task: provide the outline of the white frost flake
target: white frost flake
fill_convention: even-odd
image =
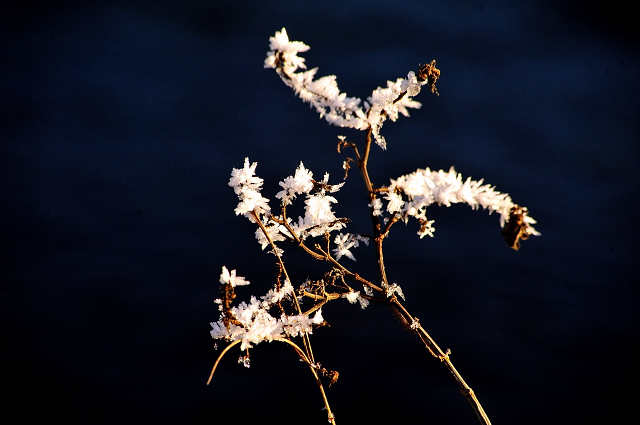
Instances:
[[[335,236],[334,242],[337,246],[333,250],[334,255],[336,260],[340,260],[341,256],[345,256],[354,261],[356,261],[356,259],[353,255],[350,250],[359,246],[359,242],[364,242],[367,246],[369,241],[368,238],[348,233],[344,234],[341,233]]]
[[[233,287],[247,285],[249,285],[249,281],[245,280],[245,278],[240,276],[236,276],[236,271],[235,269],[230,272],[228,270],[224,265],[222,268],[222,272],[220,276],[220,283],[225,284],[229,284]]]

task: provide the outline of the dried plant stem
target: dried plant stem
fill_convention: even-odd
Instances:
[[[452,363],[449,357],[450,351],[444,352],[418,322],[418,320],[409,313],[394,295],[390,299],[390,304],[393,311],[405,328],[418,336],[432,355],[444,363],[447,369],[454,379],[463,396],[467,399],[479,420],[483,425],[490,425],[490,421],[472,389],[467,384]],[[392,224],[396,222],[397,218],[389,222],[383,231],[378,215],[373,215],[374,208],[372,204],[376,197],[378,192],[371,181],[367,169],[371,143],[371,135],[372,131],[370,127],[366,135],[364,153],[361,158],[358,154],[358,167],[361,171],[368,194],[369,202],[371,206],[371,216],[373,227],[376,257],[380,279],[385,285],[389,285],[385,268],[382,244],[384,239],[387,235]]]
[[[411,316],[401,303],[394,297],[390,300],[392,309],[403,325],[410,331],[416,334],[422,341],[431,354],[445,364],[445,366],[454,379],[460,391],[470,404],[481,424],[490,425],[490,421],[472,389],[464,380],[452,363],[449,356],[450,350],[444,352],[420,324],[416,318]]]
[[[320,391],[327,411],[329,423],[335,425],[335,417],[330,408],[322,383],[318,374],[315,369],[315,364],[309,360],[309,359],[298,345],[287,339],[283,338],[275,338],[274,340],[291,345],[299,356],[309,367],[315,379]],[[206,385],[209,385],[216,369],[223,356],[234,346],[242,342],[242,340],[236,340],[229,344],[219,355],[213,367]]]
[[[329,403],[324,390],[322,383],[318,374],[315,369],[315,365],[309,359],[301,349],[296,344],[289,340],[284,338],[277,338],[273,340],[286,343],[292,346],[295,350],[302,360],[308,364],[310,369],[313,374],[322,396],[328,416],[328,420],[331,424],[335,425],[335,417],[330,408]]]
[[[420,222],[419,236],[432,235],[431,221],[427,220],[425,208],[435,202],[446,205],[463,201],[475,208],[479,206],[500,212],[504,238],[514,250],[519,248],[519,241],[540,233],[529,225],[536,222],[528,214],[527,209],[513,204],[510,197],[469,178],[462,187],[462,177],[452,168],[448,173],[419,169],[415,172],[392,181],[389,186],[375,187],[368,171],[373,138],[382,149],[386,149],[386,142],[379,132],[384,121],[388,119],[395,121],[399,113],[407,115],[406,108],[420,107],[411,98],[420,92],[420,86],[427,84],[436,95],[435,81],[441,76],[434,59],[429,65],[420,65],[417,73],[410,72],[406,80],[400,79],[374,91],[362,110],[358,105],[361,100],[339,92],[334,76],[314,80],[315,70],[296,72],[299,68],[305,68],[304,59],[295,55],[310,48],[301,42],[290,42],[284,29],[269,40],[271,48],[264,67],[275,68],[282,80],[332,124],[366,131],[363,149],[339,135],[338,152],[347,147],[353,149],[357,160],[347,157],[343,164],[345,180],[352,165],[356,162],[365,185],[374,234],[339,234],[334,241],[336,248],[331,250],[331,232],[342,228],[351,220],[334,216],[331,205],[337,199],[327,195],[340,189],[341,185],[328,185],[328,173],[322,181],[316,181],[301,162],[296,174],[279,183],[285,190],[275,196],[282,199],[280,216],[270,215],[269,200],[259,194],[263,180],[254,175],[256,163],[250,164],[246,157],[244,169],[233,169],[230,184],[241,199],[235,214],[243,214],[258,225],[277,259],[278,269],[275,288],[259,300],[253,296],[250,307],[243,303],[237,309],[230,306],[235,296],[233,286],[250,284],[247,280],[224,268],[219,281],[225,285],[217,302],[223,312],[218,323],[212,323],[212,337],[233,341],[221,353],[213,366],[208,385],[222,357],[234,346],[243,341],[245,346],[265,340],[283,342],[291,346],[311,370],[322,396],[330,424],[336,424],[320,377],[331,378],[330,387],[338,378],[339,373],[325,368],[315,361],[309,336],[313,327],[328,325],[321,316],[320,309],[330,301],[345,297],[352,305],[357,299],[363,309],[372,301],[388,305],[403,326],[421,340],[432,356],[444,363],[460,391],[470,404],[481,424],[490,425],[490,421],[475,394],[451,362],[449,349],[443,351],[414,317],[407,311],[398,298],[405,299],[402,290],[396,283],[390,284],[385,267],[383,243],[395,223],[414,217]],[[325,261],[331,266],[322,278],[314,280],[308,278],[295,290],[273,236],[276,240],[290,240],[314,260]],[[344,267],[338,260],[344,256],[356,261],[349,250],[363,241],[368,245],[371,240],[374,244],[378,276],[368,280]],[[305,216],[295,223],[288,218],[286,208],[296,196],[303,193],[307,195]],[[349,278],[364,286],[363,294],[356,290],[344,278]],[[323,235],[325,244],[311,243],[308,238]],[[247,354],[238,361],[249,367],[248,347]],[[290,338],[300,334],[303,344],[296,344]],[[277,307],[280,313],[279,320],[270,315]],[[264,250],[267,244],[259,233],[258,239]],[[306,312],[302,312],[301,305],[312,305]],[[386,211],[382,211],[384,198],[388,201]],[[421,181],[427,185],[418,190]],[[230,324],[241,325],[231,329]],[[313,319],[309,315],[317,311]]]
[[[376,247],[376,257],[378,265],[378,269],[381,281],[388,286],[388,282],[384,265],[382,246],[382,241],[386,235],[381,232],[381,224],[379,218],[373,214],[374,207],[372,203],[376,198],[376,191],[372,183],[368,173],[368,160],[370,152],[372,139],[371,141],[372,128],[369,126],[365,139],[365,147],[363,157],[358,156],[358,167],[362,174],[368,195],[369,205],[371,205],[371,216]]]
[[[206,385],[209,385],[211,381],[219,362],[229,349],[238,344],[242,342],[242,340],[236,340],[228,345],[220,354],[217,359],[213,367]]]

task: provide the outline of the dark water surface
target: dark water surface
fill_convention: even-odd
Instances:
[[[509,249],[501,239],[498,216],[460,206],[429,209],[436,226],[435,238],[417,239],[415,223],[398,227],[385,244],[388,275],[403,287],[408,307],[442,347],[452,349],[452,360],[479,397],[494,424],[610,423],[630,408],[631,395],[622,387],[639,375],[634,346],[639,342],[637,236],[640,79],[637,34],[612,19],[622,19],[613,7],[598,13],[573,3],[529,2],[390,2],[213,2],[116,2],[104,7],[62,2],[48,8],[30,3],[1,17],[0,134],[2,329],[9,414],[22,403],[20,418],[43,415],[76,423],[249,423],[271,420],[289,423],[326,423],[322,403],[310,374],[287,347],[274,343],[255,347],[250,370],[237,365],[237,349],[224,359],[210,386],[204,385],[216,357],[209,322],[217,320],[218,277],[224,264],[253,283],[238,290],[239,300],[266,293],[276,272],[273,258],[261,252],[248,221],[233,214],[237,198],[227,184],[231,167],[240,167],[245,156],[258,163],[258,174],[265,179],[264,195],[273,200],[279,183],[302,161],[319,177],[327,170],[333,182],[341,182],[343,156],[334,150],[339,133],[357,141],[363,134],[326,125],[263,65],[270,35],[285,26],[291,38],[311,45],[306,64],[319,67],[319,75],[336,74],[341,90],[364,99],[376,88],[435,58],[442,73],[438,96],[421,93],[422,108],[382,128],[390,148],[372,151],[371,174],[376,184],[423,167],[450,169],[492,184],[531,211],[543,236],[525,241],[519,253]],[[328,393],[339,423],[475,423],[474,416],[441,365],[379,305],[363,310],[340,301],[325,307],[324,317],[332,326],[313,333],[315,357],[341,377]],[[354,172],[338,196],[336,214],[353,218],[349,231],[369,232],[363,186]],[[285,246],[290,272],[299,281],[324,270]],[[358,248],[355,271],[374,279],[370,248]]]

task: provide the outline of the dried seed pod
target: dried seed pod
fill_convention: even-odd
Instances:
[[[527,221],[527,217],[528,211],[526,207],[522,207],[518,205],[514,205],[511,209],[508,221],[502,230],[502,236],[509,246],[515,250],[519,250],[520,245],[519,241],[528,239],[531,234],[533,234],[533,230],[529,227],[529,223]]]

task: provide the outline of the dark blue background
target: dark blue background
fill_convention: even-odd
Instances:
[[[376,88],[435,58],[442,71],[438,96],[421,93],[422,109],[383,127],[389,151],[372,150],[371,175],[377,185],[421,167],[450,168],[492,184],[531,211],[543,236],[525,242],[517,254],[502,241],[497,216],[463,206],[429,210],[437,228],[434,239],[418,240],[416,224],[397,226],[385,245],[389,278],[403,287],[409,308],[442,347],[452,349],[452,360],[479,397],[494,424],[582,423],[611,422],[631,408],[632,394],[624,387],[637,377],[638,311],[638,114],[640,82],[637,33],[624,19],[630,13],[612,4],[592,9],[580,2],[371,2],[346,2],[114,2],[89,6],[83,2],[27,3],[2,13],[0,63],[1,296],[5,415],[18,414],[24,422],[35,415],[75,423],[251,423],[254,419],[325,424],[322,403],[310,374],[287,346],[275,343],[256,347],[249,371],[236,364],[237,349],[224,359],[210,386],[204,385],[216,357],[209,322],[217,320],[218,275],[223,264],[253,283],[238,290],[240,300],[269,290],[276,270],[273,257],[261,253],[248,220],[234,216],[235,195],[227,185],[230,170],[249,156],[265,181],[264,195],[274,200],[278,181],[291,174],[301,160],[318,176],[330,171],[332,182],[341,182],[343,155],[336,153],[337,134],[358,141],[362,133],[328,126],[263,65],[270,35],[286,26],[291,38],[311,45],[306,61],[322,75],[336,74],[341,90],[364,99]],[[379,305],[365,310],[339,300],[323,310],[330,326],[313,334],[315,355],[326,367],[340,371],[340,381],[327,392],[339,423],[475,423],[475,418],[442,366]],[[351,232],[369,231],[363,186],[355,172],[338,195],[337,215],[352,217]],[[324,267],[285,247],[285,258],[295,282],[322,274]],[[357,249],[354,270],[374,280],[370,247]]]

